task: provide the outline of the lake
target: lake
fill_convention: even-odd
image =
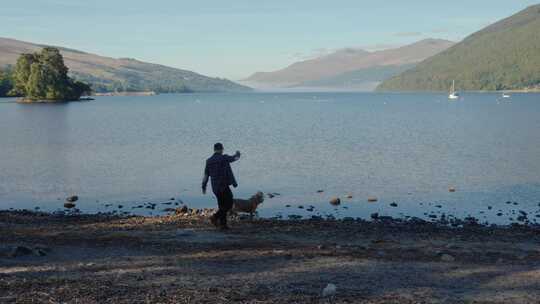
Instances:
[[[196,208],[216,206],[213,195],[201,195],[200,187],[205,159],[211,155],[213,144],[218,141],[223,143],[227,153],[242,152],[242,159],[233,165],[240,187],[234,190],[236,197],[248,197],[258,190],[282,194],[265,201],[260,210],[262,216],[314,215],[369,218],[375,211],[381,215],[426,217],[433,215],[449,214],[461,218],[471,215],[491,223],[508,223],[516,221],[520,210],[527,212],[531,222],[539,221],[540,207],[540,94],[514,94],[510,100],[502,100],[499,94],[464,94],[460,101],[448,102],[446,94],[315,93],[231,93],[227,94],[176,94],[140,97],[97,97],[95,101],[64,104],[17,104],[8,99],[0,99],[0,209],[39,209],[50,211],[62,210],[65,197],[78,194],[77,207],[84,212],[119,210],[139,214],[157,214],[181,201]],[[327,203],[334,196],[342,197],[342,205],[336,209]],[[378,203],[368,203],[368,197],[378,197]],[[144,208],[148,203],[156,204],[155,210]],[[314,206],[312,213],[305,209]],[[457,192],[448,192],[454,186]]]

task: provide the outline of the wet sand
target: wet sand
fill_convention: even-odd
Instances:
[[[406,221],[380,218],[372,222],[357,220],[312,220],[284,221],[265,219],[234,219],[229,232],[219,232],[209,225],[206,217],[198,215],[174,215],[158,217],[99,215],[59,215],[21,211],[2,211],[0,215],[0,303],[531,303],[540,303],[540,229],[536,226],[485,227],[467,221],[458,228],[419,220]],[[322,291],[330,282],[338,288],[332,297],[322,297]]]

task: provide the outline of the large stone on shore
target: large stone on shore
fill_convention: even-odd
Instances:
[[[71,202],[72,203],[78,201],[79,197],[75,195],[73,196],[71,196],[67,198],[66,199],[67,202]]]
[[[456,259],[452,256],[448,254],[442,254],[440,257],[441,261],[446,262],[454,262],[455,260]]]
[[[323,297],[332,297],[336,295],[337,289],[336,285],[329,283],[331,284],[327,284],[327,286],[323,289],[322,294]]]
[[[70,209],[77,207],[75,206],[77,205],[71,202],[66,202],[64,205],[65,208]]]
[[[340,198],[336,197],[332,198],[329,202],[329,203],[334,206],[338,206],[342,203],[341,202]]]
[[[23,246],[16,246],[12,251],[9,256],[14,258],[29,255],[33,254],[33,250],[27,247]]]

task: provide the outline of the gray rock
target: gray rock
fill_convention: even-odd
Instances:
[[[441,261],[446,262],[454,262],[455,260],[455,258],[449,254],[442,254],[440,257]]]
[[[66,202],[64,205],[65,208],[70,209],[77,207],[75,206],[77,205],[71,202]]]
[[[27,247],[23,246],[16,246],[12,251],[10,254],[10,256],[14,258],[24,256],[33,254],[33,250]]]
[[[71,196],[67,198],[66,199],[67,202],[71,202],[72,203],[78,201],[79,197],[75,195]]]
[[[323,297],[332,297],[336,295],[337,289],[336,285],[329,283],[331,284],[327,284],[327,286],[323,289],[322,294]]]

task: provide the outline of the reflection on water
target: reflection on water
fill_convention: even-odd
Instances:
[[[518,216],[511,212],[528,211],[531,221],[540,207],[540,144],[540,103],[536,94],[513,94],[511,103],[498,101],[498,94],[468,94],[462,102],[449,103],[444,94],[293,93],[294,94],[198,94],[139,97],[100,97],[95,102],[45,105],[0,104],[0,207],[60,209],[66,195],[77,194],[82,198],[78,206],[84,211],[111,210],[121,203],[127,211],[154,214],[168,206],[159,204],[174,197],[196,207],[214,206],[213,197],[200,195],[200,181],[204,159],[209,156],[214,141],[224,142],[229,152],[240,149],[244,158],[234,166],[241,186],[234,192],[239,196],[248,196],[256,191],[277,192],[282,195],[265,201],[260,214],[268,216],[283,214],[358,216],[367,217],[374,212],[393,215],[453,214],[463,217],[470,214],[494,222],[505,222]],[[344,202],[336,211],[327,203],[332,196],[344,197]],[[155,210],[130,208],[150,202],[158,204]],[[368,196],[379,197],[378,203],[367,203]],[[457,193],[449,193],[448,187],[457,187]],[[310,204],[315,207],[313,213],[305,210]]]

